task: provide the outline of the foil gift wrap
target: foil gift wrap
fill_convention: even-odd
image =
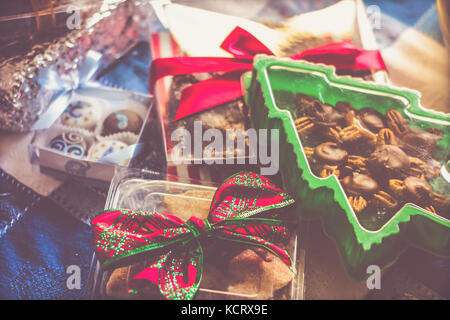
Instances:
[[[97,51],[101,56],[97,73],[119,58],[138,42],[147,39],[151,11],[146,1],[134,0],[105,0],[92,3],[88,1],[48,1],[52,4],[47,11],[31,12],[20,12],[26,6],[14,5],[0,17],[0,25],[3,32],[0,39],[0,129],[15,132],[25,132],[30,130],[35,122],[45,113],[50,103],[61,91],[58,87],[53,90],[45,85],[50,81],[44,76],[57,73],[59,81],[76,83],[80,76],[79,69],[89,51]],[[56,72],[48,72],[49,68]],[[38,23],[38,16],[42,18]]]

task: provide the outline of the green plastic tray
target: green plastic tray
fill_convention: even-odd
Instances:
[[[336,177],[320,178],[312,173],[302,147],[302,144],[295,128],[291,99],[298,93],[304,93],[332,105],[339,101],[348,101],[357,109],[372,105],[383,114],[389,109],[396,109],[414,125],[423,128],[437,127],[443,129],[444,137],[438,144],[439,158],[449,159],[450,149],[450,115],[424,109],[420,104],[420,95],[415,91],[367,82],[347,77],[336,77],[333,67],[265,56],[259,56],[255,59],[253,71],[243,75],[246,102],[249,107],[251,123],[254,128],[279,129],[280,139],[280,171],[285,188],[296,199],[298,216],[304,220],[321,219],[325,233],[335,241],[342,260],[349,275],[356,280],[364,280],[367,276],[367,266],[374,265],[385,268],[394,262],[409,245],[417,247],[440,256],[450,256],[450,221],[442,217],[431,214],[417,206],[410,204],[404,206],[387,222],[376,231],[371,231],[363,227],[349,204],[345,193]],[[440,177],[443,183],[448,196],[449,183]]]

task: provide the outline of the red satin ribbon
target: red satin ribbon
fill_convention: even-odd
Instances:
[[[150,73],[150,92],[154,94],[155,85],[157,80],[166,76],[208,72],[226,72],[221,76],[211,78],[194,84],[182,90],[178,109],[174,121],[238,98],[243,95],[240,80],[242,73],[253,68],[253,59],[256,54],[274,55],[266,46],[250,33],[240,27],[236,27],[221,44],[221,48],[233,55],[235,58],[207,57],[180,57],[155,59],[151,64]],[[335,66],[336,70],[387,70],[379,50],[361,50],[349,42],[338,42],[328,44],[315,48],[306,50],[299,54],[289,57],[295,60],[304,60],[315,63],[321,63]]]
[[[290,57],[291,59],[298,60],[306,60],[310,62],[334,65],[337,70],[387,70],[379,51],[377,50],[363,50],[358,48],[349,42],[335,42],[311,49],[306,50],[299,54]]]

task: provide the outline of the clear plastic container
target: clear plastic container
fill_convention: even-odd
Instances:
[[[300,259],[299,241],[297,233],[293,231],[293,235],[284,246],[291,256],[296,272],[291,272],[281,260],[265,251],[247,246],[242,246],[233,242],[221,243],[216,243],[212,246],[206,246],[203,276],[195,299],[205,300],[210,299],[220,300],[235,299],[303,299],[303,272],[304,258]],[[112,181],[105,209],[118,208],[163,212],[173,214],[185,220],[195,216],[203,219],[208,216],[211,201],[217,187],[212,183],[197,180],[196,184],[171,181],[173,177],[153,172],[118,167]],[[91,299],[148,299],[153,300],[162,298],[156,285],[150,284],[142,290],[140,295],[136,296],[127,292],[128,282],[132,277],[144,269],[153,258],[149,257],[144,261],[131,265],[110,270],[103,268],[94,254],[90,277],[92,288]]]

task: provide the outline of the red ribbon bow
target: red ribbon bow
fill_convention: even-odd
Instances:
[[[154,256],[154,262],[132,279],[129,292],[135,293],[149,282],[159,286],[161,294],[169,299],[192,299],[198,290],[203,270],[203,257],[204,249],[210,246],[217,239],[255,246],[262,247],[276,255],[291,268],[291,260],[286,250],[274,243],[288,240],[290,233],[285,222],[274,216],[262,218],[260,214],[291,205],[294,201],[287,193],[272,183],[269,179],[251,172],[242,172],[230,177],[219,187],[214,195],[208,218],[203,220],[194,217],[185,222],[179,218],[170,214],[164,213],[114,209],[101,213],[91,221],[96,252],[103,266],[116,266],[126,264],[131,259],[135,261],[144,254]]]
[[[256,54],[274,55],[264,44],[251,34],[240,27],[236,27],[221,44],[221,48],[234,56],[234,58],[206,57],[180,57],[155,59],[152,63],[150,69],[150,92],[154,95],[154,88],[157,80],[166,76],[208,72],[225,72],[224,75],[201,81],[183,89],[181,93],[180,103],[174,121],[193,114],[236,99],[243,95],[240,80],[242,73],[251,70],[253,65],[253,59]],[[306,50],[299,54],[289,57],[296,60],[305,60],[316,63],[321,63],[335,66],[337,70],[386,70],[386,67],[378,50],[361,50],[349,42],[337,42],[328,44],[312,49]]]

